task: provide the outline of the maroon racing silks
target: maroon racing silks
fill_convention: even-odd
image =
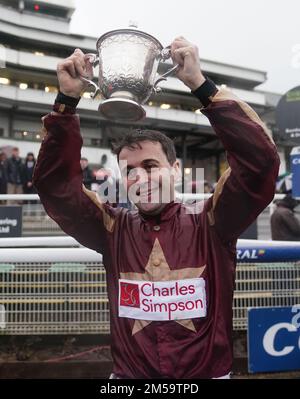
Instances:
[[[111,328],[111,347],[114,365],[113,371],[117,376],[127,378],[210,378],[222,376],[230,372],[232,365],[232,307],[236,258],[235,244],[238,237],[272,200],[279,166],[279,159],[275,147],[259,117],[248,105],[238,99],[229,91],[222,89],[215,96],[212,103],[201,112],[207,116],[226,150],[230,167],[221,177],[213,196],[205,202],[201,212],[196,214],[187,213],[184,204],[173,202],[166,205],[159,217],[144,217],[137,212],[111,206],[101,202],[96,194],[83,188],[80,161],[80,153],[82,145],[78,115],[49,114],[43,120],[47,133],[41,147],[34,175],[34,184],[48,215],[56,221],[64,231],[85,246],[103,254],[107,278]]]

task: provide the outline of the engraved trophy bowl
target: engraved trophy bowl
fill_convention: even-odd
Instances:
[[[92,96],[94,99],[99,91],[105,100],[100,103],[99,108],[101,115],[109,119],[126,121],[131,122],[137,121],[145,117],[146,113],[142,105],[148,100],[152,92],[158,93],[161,89],[157,85],[160,81],[165,80],[167,76],[177,69],[178,65],[174,66],[164,74],[160,76],[157,73],[159,62],[167,60],[170,56],[170,46],[165,48],[162,45],[156,38],[142,31],[132,28],[128,28],[110,31],[106,33],[99,38],[96,45],[97,51],[97,55],[93,54],[88,54],[90,60],[95,66],[99,64],[98,86],[92,81],[82,77],[82,79],[94,86],[95,90]]]

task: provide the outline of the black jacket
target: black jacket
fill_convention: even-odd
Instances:
[[[7,179],[6,174],[5,163],[6,162],[2,161],[0,163],[0,194],[6,194],[7,192]]]
[[[21,158],[17,158],[11,157],[6,160],[5,165],[7,180],[8,183],[17,184],[22,184],[24,183],[23,164]]]
[[[29,187],[28,186],[27,182],[32,182],[33,178],[33,173],[36,161],[32,161],[32,163],[28,162],[25,162],[23,169],[23,173],[24,181],[23,180],[24,186],[24,193],[29,194],[33,194],[37,192],[33,186]]]
[[[83,179],[83,183],[87,189],[91,190],[91,185],[94,180],[95,180],[93,175],[92,172],[88,166],[86,168],[82,170]]]

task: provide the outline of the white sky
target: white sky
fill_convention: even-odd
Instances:
[[[192,42],[196,43],[200,50],[200,58],[208,59],[266,71],[268,75],[268,82],[260,87],[266,90],[282,93],[300,84],[300,0],[294,0],[160,0],[76,0],[77,8],[73,18],[71,29],[73,33],[79,33],[98,37],[109,30],[127,27],[130,20],[138,21],[138,28],[151,34],[161,41],[163,45],[167,45],[177,36],[182,35]],[[292,48],[299,46],[295,54]]]

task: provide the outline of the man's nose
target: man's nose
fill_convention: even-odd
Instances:
[[[148,186],[150,178],[150,177],[146,171],[144,170],[139,170],[137,174],[137,179],[138,183],[142,186]]]
[[[148,175],[145,169],[141,168],[135,168],[131,170],[128,176],[128,180],[129,180],[133,183],[137,183],[142,184],[146,183],[148,180]]]

